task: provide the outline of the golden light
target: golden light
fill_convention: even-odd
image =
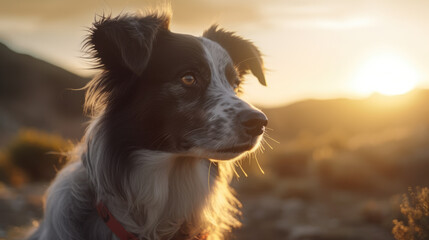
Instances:
[[[394,95],[403,94],[413,89],[416,85],[419,79],[418,73],[409,64],[399,57],[390,55],[381,55],[383,56],[378,56],[371,59],[363,66],[356,76],[355,81],[355,85],[354,87],[357,92],[361,94],[370,94],[375,92],[386,95]]]

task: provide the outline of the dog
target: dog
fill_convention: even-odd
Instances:
[[[169,28],[170,15],[162,12],[154,12],[141,15],[100,16],[94,23],[84,44],[101,73],[89,82],[86,87],[85,108],[91,120],[82,140],[70,155],[70,162],[59,173],[47,191],[44,218],[29,239],[35,240],[84,239],[135,239],[158,240],[224,239],[232,228],[239,227],[240,204],[229,184],[234,174],[234,161],[258,148],[264,134],[267,118],[261,111],[239,98],[240,86],[245,74],[252,73],[262,85],[266,85],[261,51],[251,42],[214,24],[199,37],[171,32]]]

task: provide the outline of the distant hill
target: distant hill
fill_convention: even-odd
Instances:
[[[268,109],[264,109],[269,119],[269,127],[275,130],[269,134],[278,139],[289,139],[294,137],[301,133],[310,133],[316,135],[330,131],[337,130],[352,134],[369,132],[392,128],[412,126],[422,126],[429,127],[429,90],[418,89],[404,95],[392,96],[385,96],[377,94],[365,99],[356,100],[348,99],[314,100],[306,100],[283,107]]]
[[[56,66],[28,55],[16,53],[0,42],[0,146],[4,144],[10,136],[14,134],[22,127],[32,127],[51,132],[60,134],[65,137],[72,138],[79,138],[82,132],[82,123],[84,119],[82,116],[82,108],[84,96],[84,92],[68,90],[82,88],[90,80],[76,75]]]

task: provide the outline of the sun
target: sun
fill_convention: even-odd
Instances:
[[[368,95],[376,92],[385,95],[397,95],[407,93],[415,87],[419,78],[417,71],[414,69],[401,58],[397,56],[389,55],[379,55],[381,56],[374,57],[365,63],[355,77],[355,84],[354,89],[360,94]]]

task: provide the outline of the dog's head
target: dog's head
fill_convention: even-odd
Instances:
[[[266,116],[259,110],[237,97],[244,74],[251,72],[263,86],[265,82],[261,53],[251,42],[215,26],[207,30],[202,37],[174,33],[169,30],[169,20],[167,16],[153,14],[144,17],[130,16],[121,16],[116,18],[104,17],[95,23],[88,38],[87,45],[104,72],[89,84],[87,96],[87,107],[99,109],[109,132],[107,138],[112,143],[130,150],[147,149],[171,152],[191,156],[223,160],[235,158],[246,152],[256,148],[260,141],[267,122]]]

